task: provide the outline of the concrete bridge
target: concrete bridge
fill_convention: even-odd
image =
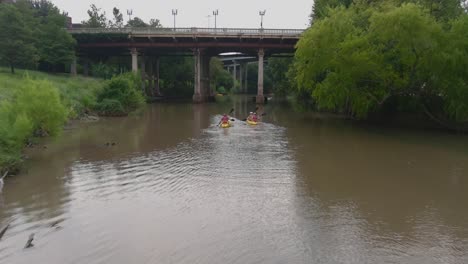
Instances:
[[[141,70],[143,78],[149,81],[151,88],[157,95],[159,91],[159,57],[164,56],[176,55],[194,56],[194,91],[193,100],[197,103],[206,101],[215,94],[210,86],[209,65],[211,57],[228,52],[239,52],[248,57],[255,57],[258,62],[258,78],[257,103],[264,103],[263,86],[263,64],[265,56],[271,56],[277,54],[294,54],[296,44],[304,30],[300,29],[264,29],[230,28],[149,28],[72,28],[68,30],[78,42],[77,55],[85,59],[94,56],[131,56],[132,66],[133,71]],[[240,72],[246,72],[245,63],[239,63]],[[76,60],[72,66],[72,72],[76,74]],[[84,66],[85,75],[88,67],[87,61]]]

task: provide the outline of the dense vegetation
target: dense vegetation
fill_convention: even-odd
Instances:
[[[9,74],[5,68],[0,68],[0,171],[15,169],[22,159],[21,153],[24,146],[32,143],[35,137],[54,136],[60,133],[65,123],[69,119],[79,118],[93,113],[108,116],[125,115],[144,106],[144,98],[141,92],[141,81],[137,75],[129,73],[116,76],[107,81],[99,79],[80,77],[71,78],[67,75],[52,75],[31,71],[20,71],[16,75]]]
[[[66,15],[60,12],[60,10],[51,3],[45,0],[39,1],[19,0],[14,4],[0,4],[0,65],[9,66],[13,74],[16,67],[35,69],[50,71],[63,71],[65,65],[69,65],[74,57],[74,49],[75,41],[65,29],[66,21]]]
[[[316,1],[312,18],[312,26],[306,32],[298,44],[293,66],[290,70],[293,91],[302,96],[309,97],[318,108],[346,113],[354,117],[362,119],[382,110],[424,112],[434,120],[446,126],[459,128],[459,123],[468,122],[468,15],[459,0],[447,0],[445,1],[417,1],[417,3],[401,3],[397,1],[377,1],[373,2],[361,1]]]

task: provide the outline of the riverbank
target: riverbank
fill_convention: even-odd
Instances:
[[[71,77],[67,74],[53,75],[35,71],[18,70],[16,74],[11,74],[7,68],[0,68],[0,172],[8,171],[12,172],[17,171],[23,159],[22,152],[25,146],[33,145],[38,137],[53,136],[61,133],[65,123],[71,119],[78,119],[89,115],[97,100],[97,94],[104,88],[105,80],[83,77]]]

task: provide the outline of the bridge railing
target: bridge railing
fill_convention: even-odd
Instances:
[[[242,28],[198,28],[194,27],[188,28],[150,28],[152,27],[136,28],[127,27],[123,28],[72,28],[67,30],[72,34],[129,34],[136,35],[140,34],[167,35],[210,35],[217,36],[215,35],[230,36],[254,35],[263,36],[286,36],[299,37],[304,31],[304,29],[264,29]]]

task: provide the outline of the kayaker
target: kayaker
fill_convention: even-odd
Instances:
[[[255,122],[259,121],[258,120],[257,114],[253,112],[250,112],[249,116],[248,116],[247,120]]]
[[[258,120],[257,114],[255,113],[252,114],[252,120],[251,118],[252,121],[257,122]]]
[[[221,121],[223,123],[228,123],[229,121],[229,116],[227,114],[223,114]]]

